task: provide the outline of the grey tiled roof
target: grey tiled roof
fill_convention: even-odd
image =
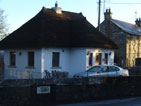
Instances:
[[[129,23],[126,22],[113,19],[111,21],[120,28],[126,32],[130,34],[137,35],[141,35],[141,27],[138,27],[137,25]]]

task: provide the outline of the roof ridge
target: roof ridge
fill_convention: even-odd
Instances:
[[[81,12],[75,12],[62,10],[62,12],[69,13],[71,13],[81,15],[83,16],[83,13]],[[49,10],[53,10],[53,8],[47,8],[43,6],[41,10],[42,11],[43,11],[46,10],[44,11]]]
[[[137,25],[135,24],[124,21],[115,19],[110,19],[113,20],[118,21],[128,24],[135,26]]]

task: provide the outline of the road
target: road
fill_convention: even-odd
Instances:
[[[131,98],[121,99],[107,100],[94,102],[90,102],[80,103],[73,104],[59,105],[56,106],[141,106],[141,97],[135,97],[137,98]]]

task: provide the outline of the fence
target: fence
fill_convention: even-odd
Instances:
[[[26,70],[28,71],[24,70],[26,71],[14,70],[4,70],[4,78],[7,79],[28,79],[41,78],[41,72],[37,72],[33,71],[35,72],[30,71]]]
[[[67,78],[69,73],[67,72],[57,71],[55,70],[51,71],[51,73],[46,70],[45,71],[44,73],[40,72],[32,71],[24,70],[26,71],[14,70],[5,70],[4,73],[5,77],[4,75],[5,79],[43,79],[41,78],[46,79],[54,79],[54,80],[58,79]]]

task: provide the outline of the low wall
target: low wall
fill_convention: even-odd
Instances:
[[[137,66],[130,68],[129,71],[130,76],[141,76],[141,66]]]
[[[110,99],[117,98],[130,97],[141,96],[141,77],[137,76],[139,77],[122,77],[114,78],[116,77],[104,78],[94,78],[72,79],[68,79],[57,81],[41,80],[7,80],[0,84],[1,85],[0,90],[0,104],[1,106],[6,105],[11,105],[9,106],[16,105],[32,105],[36,106],[37,105],[52,104],[63,103],[76,102],[94,100]],[[50,87],[50,89],[48,93],[40,93],[42,94],[37,93],[37,88],[42,86],[49,87]]]
[[[59,101],[63,102],[64,101],[69,102],[80,101],[97,100],[110,99],[117,98],[132,97],[141,96],[141,77],[121,77],[115,78],[109,77],[111,78],[103,78],[99,80],[97,78],[95,81],[94,78],[91,78],[86,81],[89,83],[81,84],[76,85],[78,84],[63,85],[57,86],[56,90],[56,100]],[[95,82],[96,84],[93,83],[94,80]]]

